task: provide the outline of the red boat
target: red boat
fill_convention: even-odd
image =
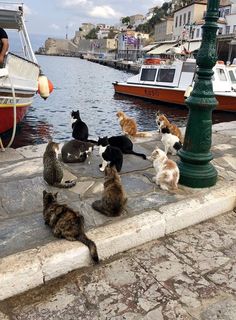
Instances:
[[[189,90],[192,86],[194,82],[196,63],[195,59],[187,59],[186,61],[174,60],[162,60],[158,58],[154,58],[150,59],[146,59],[140,70],[139,74],[131,77],[125,82],[117,82],[113,83],[116,94],[117,93],[154,100],[165,102],[170,104],[185,105],[185,99],[189,94]],[[236,66],[227,66],[220,61],[214,66],[213,89],[219,103],[217,107],[217,110],[236,112]]]
[[[23,9],[17,5],[14,10],[11,3],[10,5],[10,9],[0,9],[0,26],[5,29],[13,29],[17,31],[21,38],[24,51],[24,57],[19,56],[8,52],[3,68],[0,69],[0,134],[14,127],[19,122],[22,120],[33,100],[33,98],[38,89],[38,82],[40,69],[33,51],[30,42],[23,18]]]

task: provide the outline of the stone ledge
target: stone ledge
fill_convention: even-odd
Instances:
[[[95,241],[98,249],[98,253],[101,260],[107,259],[115,254],[122,252],[181,229],[208,219],[231,210],[235,207],[236,201],[236,182],[222,184],[216,188],[208,189],[206,194],[202,193],[191,198],[160,207],[159,211],[153,210],[104,226],[92,230],[87,233],[90,238]],[[42,284],[51,279],[67,273],[72,270],[91,265],[92,263],[87,247],[78,242],[69,242],[65,240],[59,240],[38,248],[25,251],[0,259],[0,276],[1,282],[0,301],[30,289]]]

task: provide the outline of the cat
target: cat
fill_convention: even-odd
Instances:
[[[156,116],[156,123],[160,131],[162,127],[168,127],[170,131],[170,133],[178,137],[181,143],[183,143],[183,138],[182,134],[180,130],[175,124],[171,124],[167,118],[166,118],[164,114],[160,114],[159,111]]]
[[[115,114],[118,118],[123,134],[128,135],[132,137],[150,137],[151,135],[150,133],[146,132],[138,132],[137,129],[137,124],[135,120],[135,119],[128,117],[123,111],[119,111]]]
[[[95,144],[91,144],[93,143],[82,141],[76,140],[72,140],[70,141],[65,143],[62,148],[61,151],[62,159],[64,163],[69,163],[84,162],[91,153]]]
[[[177,190],[178,188],[179,174],[179,169],[176,163],[168,158],[164,151],[158,148],[156,148],[152,153],[150,157],[147,158],[152,161],[153,161],[153,166],[156,171],[156,175],[157,176],[153,177],[153,182],[160,186],[161,189],[169,191],[172,190]]]
[[[100,169],[100,171],[104,171],[108,163],[110,163],[110,166],[115,166],[118,172],[120,172],[122,167],[123,161],[123,155],[120,149],[119,148],[108,145],[104,146],[100,145],[99,148],[99,155],[101,156],[102,160],[102,164],[99,165]]]
[[[127,201],[127,198],[124,190],[119,176],[115,167],[106,166],[105,170],[104,187],[103,195],[101,200],[97,200],[92,203],[92,208],[104,214],[105,215],[113,217],[118,216],[121,214]]]
[[[99,147],[100,145],[104,147],[108,145],[108,144],[113,147],[118,147],[124,155],[125,154],[131,154],[142,157],[145,161],[146,158],[146,155],[141,153],[136,153],[138,152],[133,151],[133,144],[131,140],[126,136],[125,135],[122,135],[118,136],[113,136],[109,138],[108,137],[98,138],[98,142],[97,143]]]
[[[163,144],[165,149],[165,153],[168,154],[169,150],[172,154],[172,155],[176,155],[178,150],[182,148],[182,144],[177,136],[170,133],[170,131],[168,127],[163,127],[161,130],[162,136],[161,141]]]
[[[72,133],[72,137],[75,139],[82,141],[87,141],[89,134],[88,127],[85,122],[82,121],[80,117],[80,113],[78,109],[77,111],[72,111],[71,114],[72,119],[74,119],[74,121],[72,124],[72,129],[73,129]]]
[[[59,238],[64,238],[71,241],[79,241],[86,245],[89,249],[92,258],[95,263],[98,263],[99,261],[97,250],[95,243],[86,236],[84,229],[84,217],[78,212],[69,207],[65,204],[58,204],[57,199],[57,193],[55,194],[49,193],[44,190],[43,193],[43,216],[46,224],[51,227],[54,235]]]
[[[67,181],[64,183],[62,183],[63,175],[63,170],[60,162],[58,159],[59,148],[59,144],[52,141],[49,141],[46,147],[46,149],[43,155],[43,163],[44,167],[43,172],[43,177],[46,182],[50,185],[55,187],[64,188],[70,188],[76,185],[76,181]]]

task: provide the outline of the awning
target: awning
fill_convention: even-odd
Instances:
[[[157,44],[152,44],[148,45],[142,48],[141,51],[148,51],[157,46],[159,45]]]
[[[194,50],[199,50],[199,49],[201,45],[201,41],[197,41],[193,42],[190,42],[190,46],[188,43],[185,43],[183,46],[188,50],[191,52],[196,51]]]
[[[161,45],[158,47],[148,52],[148,54],[165,54],[167,50],[171,49],[170,48],[175,46],[177,44],[175,43],[167,43],[169,44],[165,44]]]

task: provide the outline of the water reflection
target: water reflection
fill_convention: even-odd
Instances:
[[[33,105],[24,119],[17,129],[17,135],[13,147],[17,147],[32,144],[37,144],[45,142],[52,138],[57,141],[67,140],[71,138],[71,124],[70,115],[71,111],[79,109],[81,113],[81,118],[88,124],[90,135],[95,136],[113,135],[121,133],[116,114],[117,110],[122,110],[132,117],[136,119],[139,131],[153,130],[156,128],[155,119],[155,115],[158,109],[167,115],[170,120],[175,122],[178,126],[186,126],[188,112],[187,108],[161,104],[157,102],[149,101],[138,98],[126,96],[114,93],[112,82],[125,80],[132,74],[76,58],[38,56],[38,60],[44,72],[54,85],[54,91],[50,97],[45,101],[38,96],[35,97]],[[236,114],[220,112],[213,112],[213,123],[236,120]]]

